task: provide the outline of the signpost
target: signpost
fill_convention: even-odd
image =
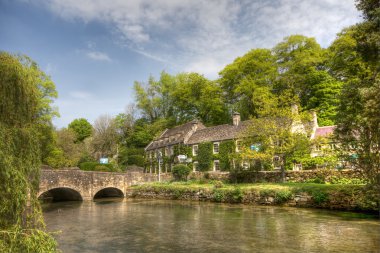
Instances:
[[[161,168],[162,152],[160,151],[157,152],[158,166],[158,182],[160,182],[160,176]]]

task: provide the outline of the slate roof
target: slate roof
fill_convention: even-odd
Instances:
[[[159,138],[157,138],[150,143],[145,149],[147,151],[172,145],[180,143],[184,143],[185,140],[188,136],[192,130],[194,124],[197,124],[197,129],[204,129],[205,127],[201,122],[194,120],[195,121],[188,122],[182,125],[180,125],[170,129],[166,129],[161,135]]]
[[[327,137],[333,134],[334,130],[335,130],[336,126],[326,126],[322,127],[318,127],[316,130],[314,138],[315,136],[315,138],[320,137]]]
[[[248,119],[247,121],[243,121],[237,126],[227,124],[204,128],[205,129],[198,130],[191,136],[186,144],[190,145],[205,142],[213,142],[217,141],[228,140],[240,137],[241,133],[242,135],[245,129],[246,130],[250,122]]]

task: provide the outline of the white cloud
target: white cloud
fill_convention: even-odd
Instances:
[[[302,34],[315,37],[320,44],[325,47],[329,45],[337,33],[344,27],[351,25],[360,20],[359,14],[354,5],[354,0],[321,0],[317,1],[303,0],[276,0],[272,1],[232,0],[184,0],[180,1],[164,0],[137,0],[133,1],[119,0],[110,1],[104,0],[45,0],[41,0],[52,11],[67,20],[81,20],[85,22],[102,22],[113,28],[110,34],[118,34],[124,44],[129,48],[147,57],[161,62],[170,63],[178,70],[196,70],[210,77],[216,77],[221,68],[237,57],[256,47],[263,47],[270,48],[287,36],[293,34]],[[111,61],[106,54],[98,52],[91,52],[86,55],[95,60]]]
[[[93,60],[99,61],[103,61],[110,62],[112,61],[110,57],[106,54],[101,52],[93,51],[90,52],[88,52],[87,51],[86,56],[89,58]]]

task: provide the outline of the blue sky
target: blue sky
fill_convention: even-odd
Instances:
[[[360,22],[360,13],[356,10],[353,0],[240,0],[210,1],[192,0],[160,0],[150,1],[116,0],[112,1],[102,0],[0,0],[0,50],[28,55],[37,62],[44,71],[49,74],[56,85],[60,97],[55,102],[62,117],[53,120],[57,127],[66,127],[73,119],[83,117],[93,123],[98,116],[104,114],[115,115],[124,111],[126,106],[134,101],[133,85],[134,81],[146,81],[151,74],[157,78],[162,70],[174,74],[184,71],[194,71],[202,74],[211,79],[216,79],[220,70],[227,64],[251,49],[260,47],[271,48],[284,37],[293,34],[301,34],[313,37],[324,47],[328,46],[342,28]]]

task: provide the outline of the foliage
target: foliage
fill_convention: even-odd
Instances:
[[[191,171],[189,167],[185,165],[181,164],[179,164],[174,166],[173,166],[172,170],[173,176],[174,176],[176,180],[185,181],[187,180],[187,178]]]
[[[274,156],[278,156],[282,158],[277,165],[285,169],[286,162],[306,156],[310,154],[309,143],[307,137],[300,133],[299,133],[297,128],[300,123],[299,115],[288,108],[272,108],[265,117],[252,119],[249,126],[242,136],[246,142],[240,156],[243,161],[255,161],[254,169],[261,170],[268,166],[265,164],[271,164]],[[260,147],[259,150],[252,150],[249,148],[251,144],[255,144]]]
[[[278,73],[275,58],[269,49],[255,49],[250,51],[243,56],[235,59],[234,62],[228,65],[219,73],[220,77],[218,81],[223,89],[226,93],[226,99],[233,109],[240,112],[242,119],[247,119],[250,117],[258,115],[259,110],[266,107],[270,103],[270,99],[265,99],[271,97],[271,90]]]
[[[40,142],[38,138],[38,124],[45,121],[47,115],[43,113],[42,109],[46,101],[42,101],[42,96],[38,81],[37,66],[26,66],[21,59],[1,51],[0,56],[0,179],[0,227],[0,250],[6,252],[44,252],[56,252],[56,243],[50,235],[44,232],[44,225],[40,207],[37,198],[40,168]]]
[[[81,142],[85,139],[91,136],[92,132],[92,126],[87,120],[83,118],[78,118],[80,119],[75,119],[68,125],[68,129],[70,129],[74,131],[76,136],[76,138],[75,142]]]
[[[54,168],[71,167],[77,166],[79,161],[84,154],[85,156],[86,149],[84,143],[75,143],[77,138],[75,133],[73,130],[64,128],[55,132],[56,138],[55,147],[50,154],[46,159],[47,164]]]
[[[212,143],[210,142],[206,142],[204,143],[200,143],[198,146],[198,153],[196,158],[198,162],[198,167],[200,171],[207,171],[211,168],[213,160]]]
[[[232,165],[232,161],[234,157],[233,157],[236,151],[235,142],[234,140],[230,140],[226,141],[222,141],[220,144],[219,149],[219,155],[220,169],[223,171],[228,171],[231,169]]]
[[[140,167],[144,167],[145,163],[144,157],[141,155],[130,155],[129,157],[128,155],[128,160],[127,164],[130,165],[135,165]]]
[[[364,22],[343,31],[333,43],[331,47],[332,55],[339,60],[338,65],[336,61],[332,62],[334,73],[343,77],[345,82],[340,100],[338,117],[337,136],[342,144],[342,149],[346,150],[346,160],[349,160],[354,167],[360,169],[366,176],[372,186],[380,193],[380,104],[379,100],[380,88],[380,79],[379,75],[380,67],[379,55],[380,49],[380,24],[379,19],[380,7],[378,1],[366,0],[357,1],[357,7],[363,11]],[[350,156],[355,158],[350,160]],[[352,56],[349,58],[344,56]]]
[[[113,172],[118,172],[120,171],[118,168],[111,164],[101,164],[97,162],[84,162],[79,164],[79,168],[82,170],[87,171],[96,171]]]
[[[161,119],[167,119],[170,126],[184,123],[197,117],[206,124],[217,124],[224,123],[227,119],[226,108],[221,98],[222,91],[218,84],[208,80],[199,74],[193,73],[182,73],[172,76],[165,72],[162,72],[159,80],[157,81],[151,76],[147,83],[135,82],[134,86],[136,95],[137,107],[141,110],[144,117],[151,123]]]

